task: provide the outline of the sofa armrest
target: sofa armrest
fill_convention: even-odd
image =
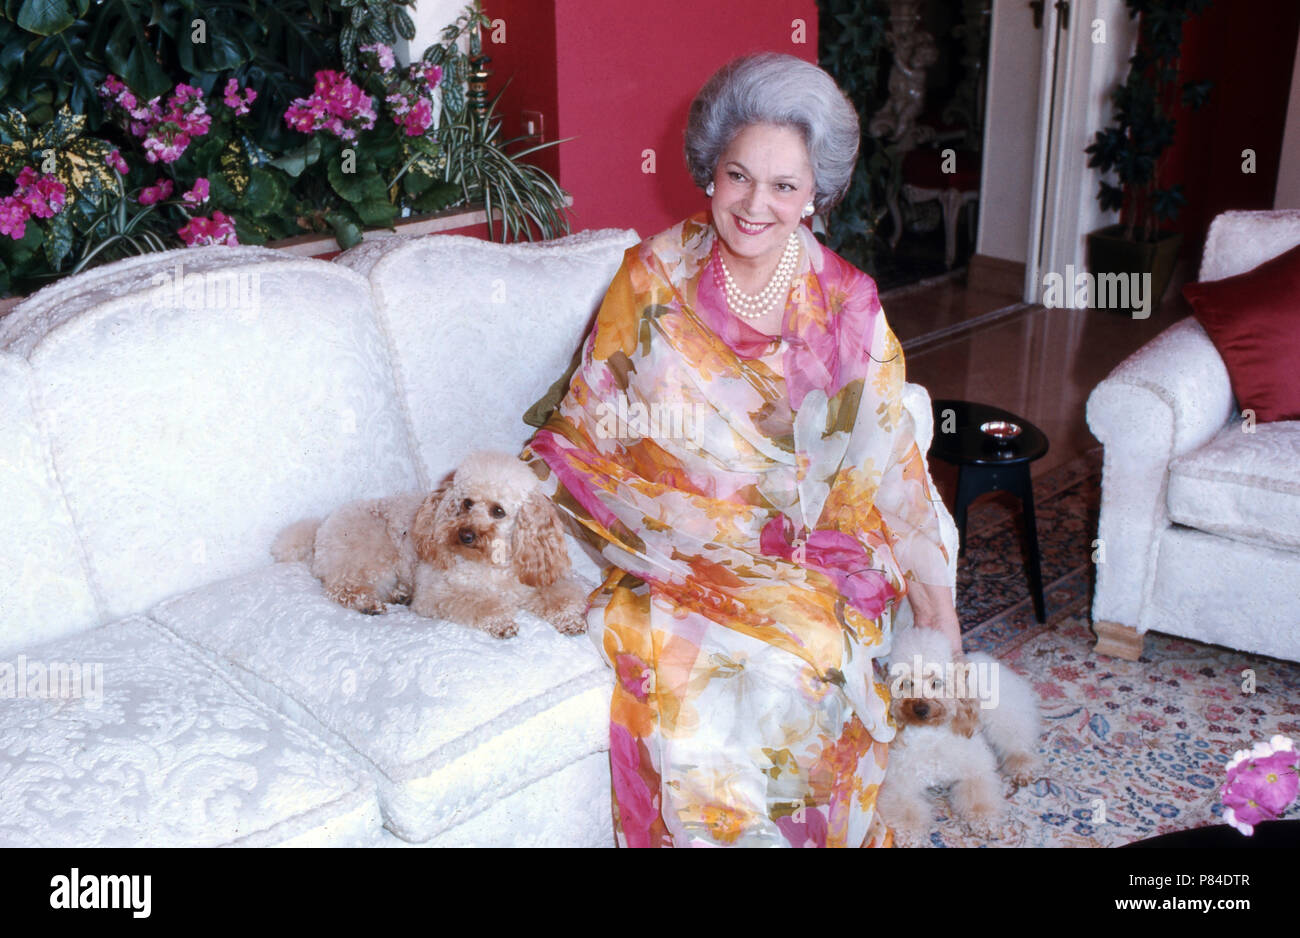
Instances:
[[[1200,325],[1191,317],[1180,321],[1123,361],[1089,396],[1086,413],[1089,428],[1105,447],[1097,561],[1097,583],[1093,606],[1093,621],[1112,621],[1135,628],[1148,589],[1157,535],[1168,525],[1166,490],[1169,463],[1176,457],[1204,445],[1226,425],[1236,409],[1224,361]]]

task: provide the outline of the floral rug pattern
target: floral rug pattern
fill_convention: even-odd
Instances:
[[[1032,681],[1040,699],[1044,718],[1041,771],[1031,784],[1016,790],[1006,781],[1011,808],[1002,839],[988,842],[969,834],[949,816],[945,800],[937,800],[934,846],[1115,846],[1179,830],[1222,823],[1219,796],[1225,766],[1235,751],[1279,733],[1300,741],[1300,665],[1149,632],[1142,657],[1137,663],[1095,655],[1089,617],[1092,589],[1091,546],[1099,501],[1100,449],[1034,481],[1048,623],[1035,621],[1022,563],[1019,519],[1004,501],[987,500],[972,508],[968,524],[968,548],[959,561],[959,605],[964,623],[977,623],[965,633],[967,651],[986,651]],[[1253,670],[1254,693],[1243,693],[1244,671]],[[1300,818],[1300,806],[1292,805],[1285,817]]]

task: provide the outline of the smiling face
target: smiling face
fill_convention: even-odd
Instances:
[[[776,265],[791,233],[800,223],[803,207],[814,197],[814,176],[802,133],[794,127],[766,124],[750,124],[738,133],[721,155],[714,176],[715,189],[711,204],[712,217],[728,261],[737,266],[751,270],[756,276],[766,277]]]

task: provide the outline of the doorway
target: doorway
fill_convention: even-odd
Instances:
[[[822,65],[835,76],[858,108],[863,130],[862,163],[846,206],[828,220],[830,246],[873,276],[882,291],[962,273],[975,248],[979,212],[992,0],[820,0]]]

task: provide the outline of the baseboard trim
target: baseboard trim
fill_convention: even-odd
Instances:
[[[1021,303],[1014,303],[1009,305],[951,325],[906,340],[901,343],[904,353],[913,354],[1003,320],[1012,318],[1036,307],[1031,304]]]

